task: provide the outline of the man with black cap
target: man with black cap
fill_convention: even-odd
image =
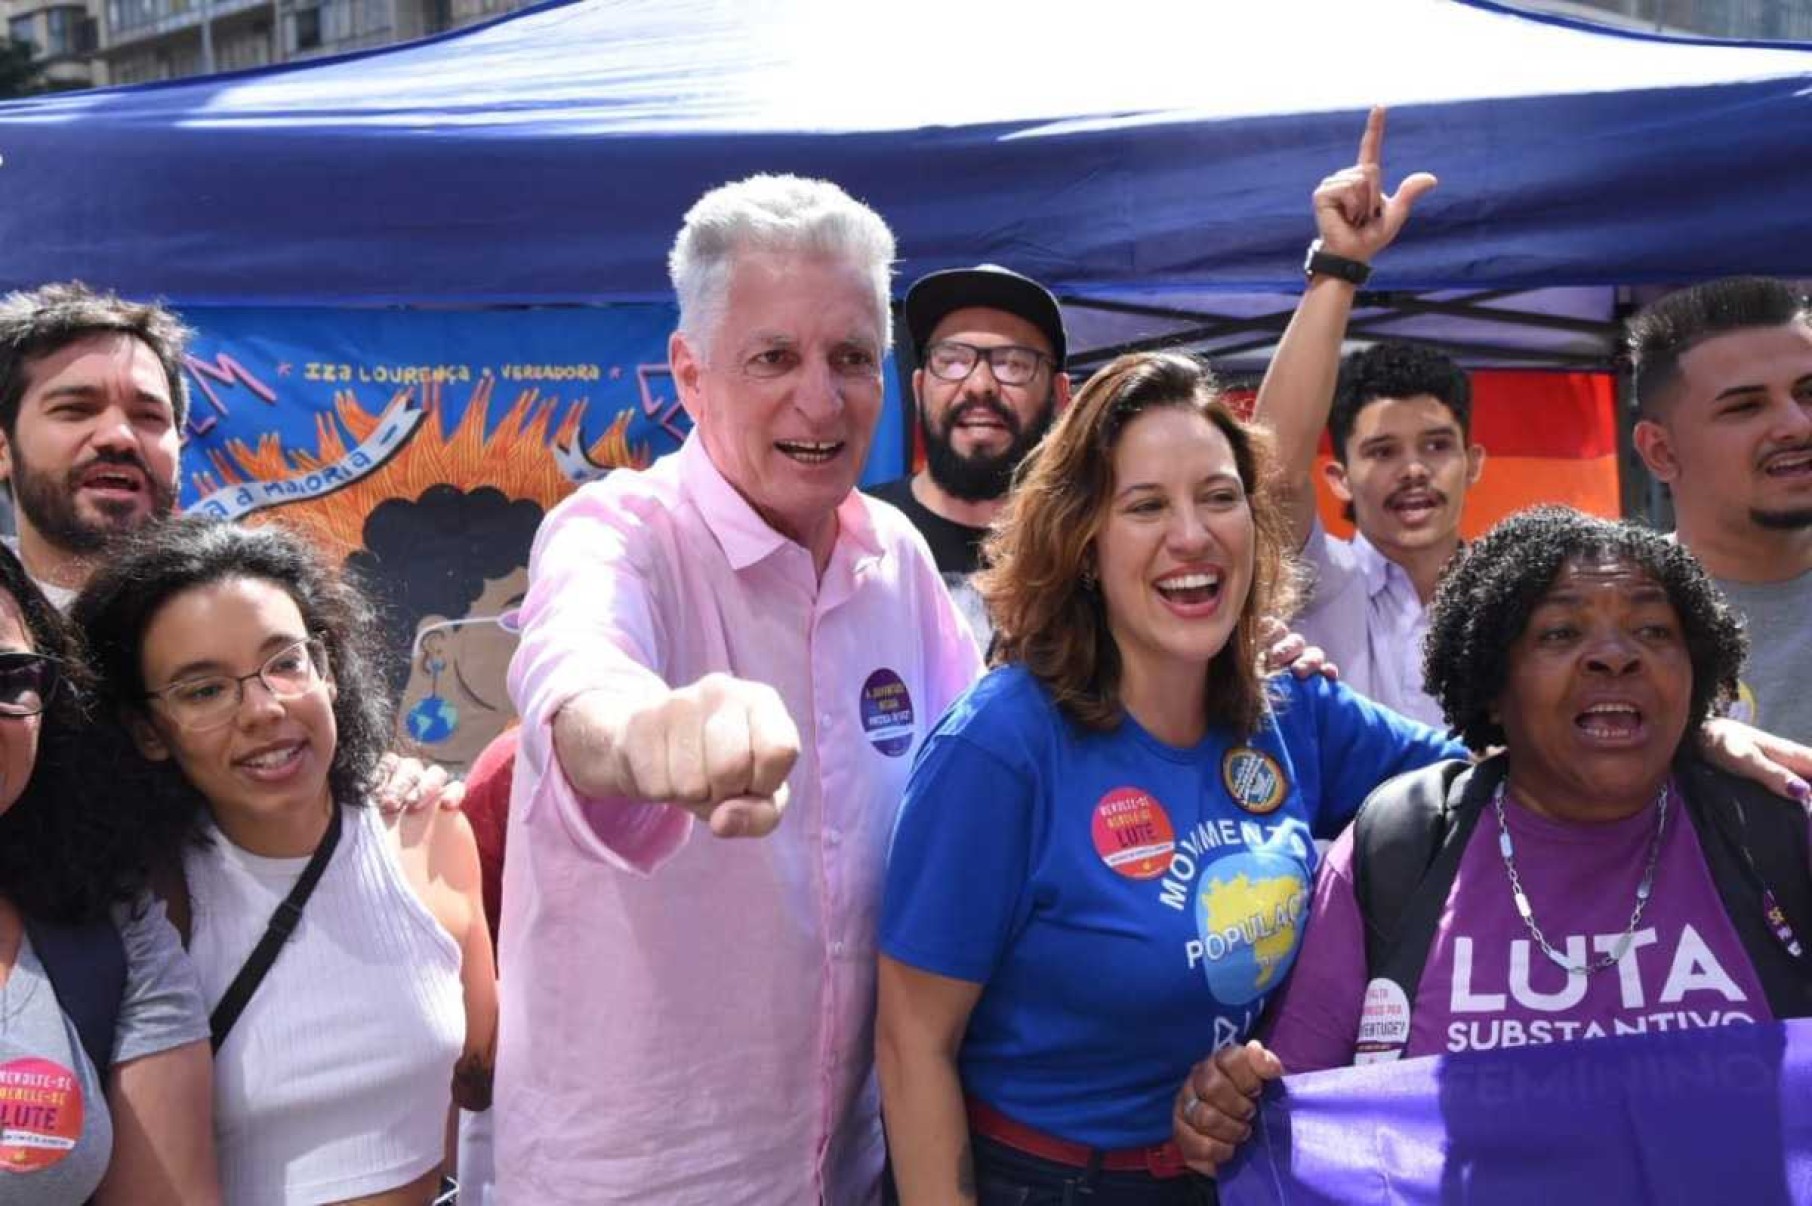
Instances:
[[[906,296],[905,315],[917,363],[911,382],[926,456],[925,470],[876,487],[871,494],[901,509],[926,538],[938,569],[984,644],[988,627],[985,614],[967,579],[978,567],[980,541],[1006,498],[1014,469],[1044,434],[1070,396],[1071,381],[1063,369],[1068,344],[1056,298],[1035,281],[999,266],[987,265],[934,272],[913,283]]]

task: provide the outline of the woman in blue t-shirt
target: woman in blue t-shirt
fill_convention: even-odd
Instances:
[[[1272,492],[1266,444],[1222,405],[1206,367],[1185,355],[1145,354],[1119,358],[1090,380],[1028,463],[989,546],[991,566],[978,580],[996,624],[996,667],[950,709],[921,750],[905,795],[889,861],[882,920],[878,1057],[892,1161],[903,1201],[1059,1202],[1084,1189],[1096,1204],[1212,1202],[1213,1184],[1189,1171],[1168,1139],[1178,1090],[1195,1059],[1246,1038],[1295,959],[1317,857],[1313,838],[1336,834],[1371,787],[1399,771],[1463,753],[1460,747],[1321,678],[1264,680],[1259,671],[1258,621],[1288,611],[1294,588],[1286,524]]]

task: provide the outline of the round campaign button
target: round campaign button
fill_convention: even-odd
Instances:
[[[84,1107],[79,1080],[71,1070],[46,1059],[26,1058],[0,1063],[0,1169],[12,1172],[26,1172],[45,1168],[64,1159],[77,1143],[83,1128]]]
[[[1224,786],[1238,806],[1250,813],[1262,815],[1276,811],[1286,795],[1287,782],[1281,767],[1273,757],[1263,751],[1251,747],[1239,746],[1229,750],[1223,758],[1222,773]]]
[[[1401,1057],[1410,1035],[1411,1007],[1404,989],[1392,979],[1376,977],[1367,985],[1363,1001],[1361,1019],[1354,1050],[1354,1064],[1394,1061]]]
[[[1161,803],[1140,788],[1122,787],[1109,792],[1096,805],[1092,820],[1092,838],[1096,851],[1110,869],[1127,878],[1144,880],[1161,876],[1168,865],[1176,842],[1171,821]]]
[[[867,740],[882,754],[891,757],[901,757],[911,749],[915,732],[913,703],[907,688],[899,676],[889,669],[882,668],[871,674],[864,683],[859,702],[860,717]]]

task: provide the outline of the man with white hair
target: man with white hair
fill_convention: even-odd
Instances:
[[[872,1068],[876,917],[887,841],[912,754],[938,716],[980,670],[974,647],[919,536],[899,513],[854,491],[881,406],[893,237],[879,217],[827,182],[761,175],[708,192],[688,213],[669,259],[681,317],[669,349],[675,383],[696,428],[681,449],[644,472],[619,472],[585,487],[547,517],[537,538],[510,689],[524,721],[512,797],[503,897],[497,1168],[501,1201],[537,1203],[861,1203],[876,1200],[884,1152]]]

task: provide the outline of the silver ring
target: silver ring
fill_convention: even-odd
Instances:
[[[1182,1110],[1182,1115],[1185,1121],[1193,1125],[1193,1110],[1201,1104],[1201,1100],[1193,1091],[1189,1089]]]

